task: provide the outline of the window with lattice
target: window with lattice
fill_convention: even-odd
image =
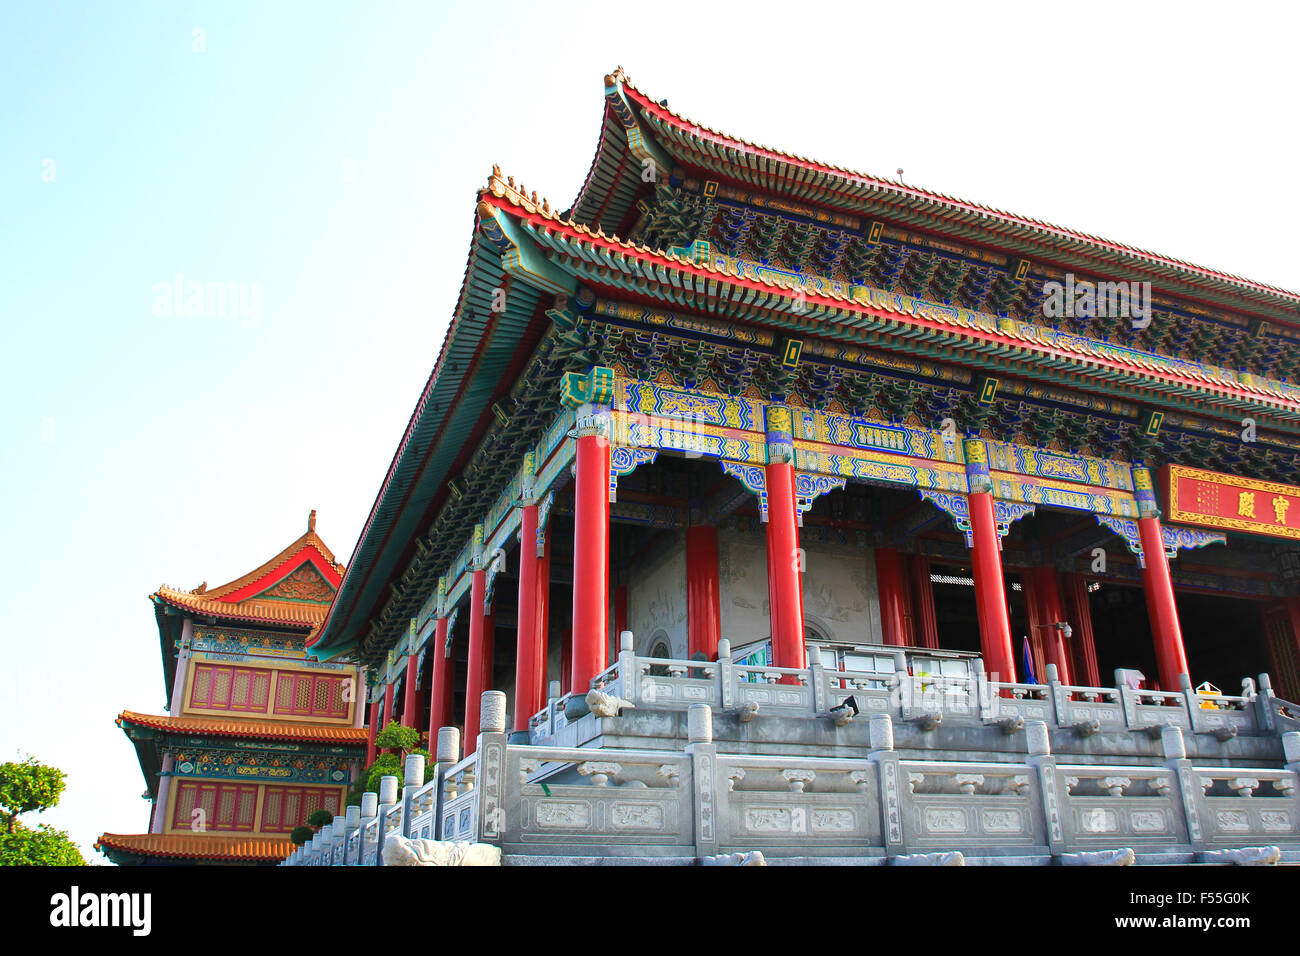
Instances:
[[[322,676],[282,673],[277,676],[278,681],[274,713],[284,715],[319,717],[346,718],[348,714],[348,704],[344,697],[343,689],[346,678],[337,676]]]
[[[196,663],[189,704],[191,709],[265,713],[271,674],[271,670],[200,663]]]

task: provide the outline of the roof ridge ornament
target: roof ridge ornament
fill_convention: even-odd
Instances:
[[[309,512],[308,525],[308,533],[315,533],[317,511],[313,509]]]

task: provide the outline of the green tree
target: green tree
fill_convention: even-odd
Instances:
[[[17,824],[17,818],[20,814],[33,811],[40,812],[57,805],[65,786],[65,774],[56,768],[40,764],[35,757],[30,755],[20,763],[8,762],[0,766],[0,807],[5,811],[4,815],[7,831],[13,833]]]
[[[43,823],[34,831],[18,823],[12,831],[0,834],[0,866],[83,866],[87,865],[78,848],[65,831],[57,830]]]
[[[79,849],[64,832],[43,824],[34,830],[17,821],[20,814],[43,811],[57,805],[65,787],[66,774],[56,768],[41,764],[31,755],[21,761],[0,764],[0,808],[3,812],[4,828],[0,835],[0,865],[86,865]]]

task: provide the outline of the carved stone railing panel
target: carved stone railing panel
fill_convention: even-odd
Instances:
[[[797,847],[800,854],[879,855],[883,852],[877,769],[867,761],[801,757],[760,757],[719,754],[718,759],[718,844],[721,853],[749,848]]]
[[[1125,711],[1118,690],[1065,685],[1059,685],[1060,693],[1057,720],[1061,727],[1072,727],[1095,721],[1099,730],[1115,731],[1125,728]]]
[[[1193,774],[1197,788],[1201,789],[1200,804],[1206,843],[1219,846],[1273,844],[1285,846],[1300,846],[1300,787],[1296,773],[1286,770],[1217,768],[1212,770],[1197,768]]]
[[[507,747],[504,778],[505,831],[502,844],[516,852],[543,847],[557,853],[572,853],[572,847],[638,848],[675,848],[679,854],[693,855],[693,788],[691,761],[679,752],[548,748],[550,747]]]
[[[1083,849],[1135,845],[1184,846],[1189,841],[1175,772],[1166,768],[1137,767],[1075,766],[1057,766],[1058,785],[1063,796],[1066,839],[1069,845]]]
[[[717,708],[722,704],[717,663],[637,658],[630,673],[633,677],[628,682],[628,687],[635,686],[635,695],[628,698],[638,706],[684,709],[695,703],[705,703]]]
[[[1005,849],[1046,850],[1046,840],[1038,801],[1036,775],[1032,767],[1018,764],[994,764],[936,761],[900,761],[900,769],[907,784],[901,792],[906,844],[910,850],[995,847]]]

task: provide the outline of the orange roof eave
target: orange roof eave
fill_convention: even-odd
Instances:
[[[198,716],[185,716],[151,715],[123,710],[116,719],[118,725],[130,724],[178,734],[194,734],[329,744],[364,746],[367,740],[367,729],[349,726],[310,724],[285,721],[228,719]]]
[[[206,595],[196,595],[163,586],[149,596],[177,608],[226,620],[281,624],[308,628],[324,621],[329,605],[286,602],[248,602],[240,604],[212,599]]]
[[[295,845],[289,839],[268,836],[183,833],[165,834],[123,834],[103,833],[94,845],[95,850],[111,849],[154,857],[270,862],[283,860],[294,851]]]

